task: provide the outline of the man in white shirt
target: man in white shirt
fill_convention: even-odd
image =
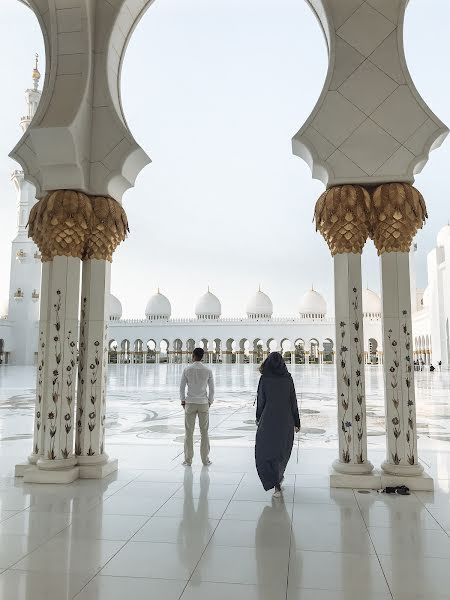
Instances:
[[[193,361],[189,366],[184,369],[180,385],[180,394],[181,404],[185,411],[185,438],[184,447],[185,459],[183,463],[184,466],[191,466],[193,457],[193,437],[195,426],[196,416],[198,415],[201,437],[200,453],[203,464],[207,466],[211,464],[209,457],[210,446],[208,433],[209,425],[209,408],[214,400],[214,383],[212,371],[201,362],[204,355],[204,350],[200,348],[195,348],[192,357]]]

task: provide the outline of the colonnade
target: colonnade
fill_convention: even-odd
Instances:
[[[46,45],[46,75],[41,102],[31,124],[11,154],[22,166],[25,178],[35,185],[39,200],[30,218],[30,235],[38,246],[43,258],[39,335],[39,357],[33,451],[27,463],[16,468],[26,481],[64,483],[79,477],[102,477],[118,465],[106,456],[104,441],[106,400],[107,328],[105,309],[109,295],[110,263],[113,251],[126,235],[126,217],[121,205],[123,193],[134,185],[137,175],[150,160],[128,130],[120,98],[120,70],[127,43],[150,0],[97,0],[72,0],[68,9],[66,0],[28,0],[40,23]],[[372,238],[380,256],[383,303],[383,337],[387,438],[387,457],[382,466],[384,481],[407,479],[410,487],[424,489],[431,485],[418,461],[411,331],[411,308],[408,253],[413,236],[427,217],[422,197],[412,186],[415,174],[425,166],[431,149],[437,148],[449,130],[432,112],[416,90],[407,69],[403,46],[403,24],[407,1],[377,3],[377,10],[364,1],[356,7],[340,0],[308,0],[324,30],[329,54],[329,68],[323,91],[309,118],[293,139],[293,152],[309,163],[313,176],[321,180],[327,189],[316,205],[316,224],[329,246],[334,260],[339,451],[330,484],[351,487],[380,487],[383,476],[375,474],[367,453],[361,270],[361,252],[368,237]],[[80,272],[82,271],[81,302],[79,306]],[[77,342],[79,346],[79,365],[76,359]]]
[[[336,333],[338,358],[336,362],[338,407],[339,457],[333,465],[335,471],[334,480],[336,484],[345,483],[345,476],[361,476],[359,485],[376,486],[376,482],[370,477],[374,468],[367,455],[367,424],[363,350],[364,328],[361,299],[362,287],[361,256],[366,240],[370,237],[374,242],[380,257],[381,271],[383,317],[384,378],[386,415],[387,456],[382,465],[383,474],[397,478],[419,476],[424,472],[417,453],[417,442],[411,310],[411,297],[409,253],[413,238],[427,217],[425,203],[421,194],[408,183],[391,183],[368,189],[358,185],[343,185],[330,188],[318,200],[315,212],[316,226],[327,242],[334,260]]]

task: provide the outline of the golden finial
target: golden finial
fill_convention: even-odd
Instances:
[[[34,84],[35,89],[37,89],[41,75],[38,69],[38,64],[39,56],[37,52],[35,55],[35,66],[33,69],[32,73],[32,77]]]

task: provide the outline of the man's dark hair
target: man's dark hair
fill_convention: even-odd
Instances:
[[[193,355],[196,359],[201,360],[203,359],[204,354],[204,350],[201,348],[195,348],[193,351]]]

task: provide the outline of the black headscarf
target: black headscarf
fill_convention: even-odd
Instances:
[[[285,376],[289,374],[284,360],[280,353],[275,351],[270,353],[268,357],[264,360],[260,367],[260,372],[262,375],[275,376]]]

